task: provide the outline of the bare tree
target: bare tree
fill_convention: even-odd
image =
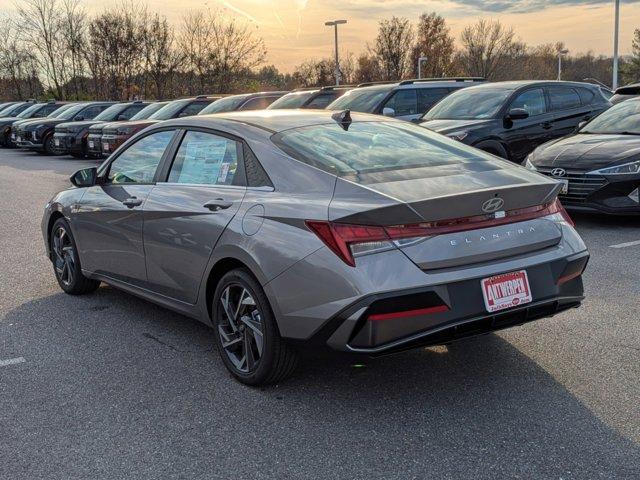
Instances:
[[[62,0],[61,32],[63,40],[63,46],[69,54],[65,57],[70,61],[64,63],[61,67],[65,69],[64,78],[70,78],[71,86],[74,98],[79,100],[82,86],[81,77],[84,73],[84,54],[87,44],[86,34],[87,30],[87,16],[86,12],[80,5],[78,0]]]
[[[434,12],[430,13],[424,13],[420,16],[417,27],[416,41],[412,50],[411,60],[413,61],[414,73],[417,78],[417,64],[419,57],[426,57],[427,59],[423,64],[421,70],[424,76],[437,77],[450,73],[454,52],[455,52],[454,41],[447,26],[444,18]]]
[[[202,12],[189,12],[183,17],[181,33],[178,42],[180,50],[183,52],[188,75],[190,77],[189,86],[189,93],[192,94],[205,91],[205,86],[207,82],[207,76],[210,70],[209,60],[214,56],[214,36],[212,23],[208,21],[210,13],[205,16]],[[193,88],[197,85],[197,89]]]
[[[514,29],[504,27],[499,21],[489,21],[482,19],[475,24],[466,27],[461,34],[462,50],[460,59],[466,71],[471,75],[492,78],[506,59],[513,57],[515,52],[521,49],[522,44],[516,43]]]
[[[66,51],[62,31],[62,11],[58,0],[21,0],[16,6],[20,22],[20,34],[25,44],[35,53],[41,70],[58,98],[64,98],[65,69]]]
[[[380,65],[376,56],[367,54],[361,54],[357,59],[354,75],[353,82],[357,84],[360,83],[381,80],[383,75]]]
[[[156,98],[160,99],[164,97],[167,92],[167,86],[178,67],[182,64],[184,57],[177,49],[175,43],[175,34],[173,29],[169,24],[166,18],[155,14],[147,23],[144,28],[143,41],[143,45],[145,57],[145,72],[151,79],[154,86]]]
[[[384,78],[384,80],[393,80],[405,78],[412,70],[411,53],[411,49],[414,38],[413,28],[408,19],[393,16],[390,20],[383,20],[379,22],[379,30],[372,51],[380,64]]]
[[[635,29],[632,44],[632,53],[630,58],[623,66],[622,71],[623,81],[625,84],[640,81],[640,29]]]

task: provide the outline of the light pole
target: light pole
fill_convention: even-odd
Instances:
[[[335,35],[335,78],[336,86],[340,84],[341,73],[339,65],[338,40],[338,25],[345,24],[347,23],[347,20],[336,20],[330,21],[325,22],[325,26],[333,26]]]
[[[566,49],[558,51],[558,76],[557,80],[560,81],[562,76],[562,60],[563,56],[567,55],[569,51]]]
[[[422,77],[421,72],[421,68],[422,62],[427,60],[429,58],[425,56],[420,56],[418,59],[418,79],[421,79]]]
[[[613,70],[613,75],[612,86],[613,90],[616,90],[618,86],[618,76],[619,60],[618,56],[619,38],[619,28],[620,6],[620,0],[615,0],[615,14],[614,37],[614,47]]]

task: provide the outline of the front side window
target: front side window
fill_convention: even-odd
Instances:
[[[324,109],[332,102],[339,97],[341,92],[331,91],[328,93],[322,94],[317,96],[308,103],[304,108],[313,109]]]
[[[239,108],[239,110],[260,110],[265,109],[275,101],[279,97],[275,97],[262,97],[254,98],[248,101]]]
[[[392,87],[380,87],[369,88],[356,89],[349,91],[330,104],[326,109],[335,110],[341,110],[348,109],[352,111],[366,113],[371,113],[375,111],[380,103],[385,99]]]
[[[119,114],[117,118],[119,120],[129,120],[147,106],[144,104],[132,104]]]
[[[267,109],[296,109],[302,107],[306,103],[308,99],[312,97],[316,92],[315,90],[312,91],[294,92],[287,94],[273,102]]]
[[[93,119],[103,111],[109,107],[108,105],[103,105],[105,106],[92,106],[88,107],[79,113],[79,116],[81,116],[83,120],[89,120]]]
[[[169,174],[168,182],[172,183],[218,185],[234,185],[238,164],[238,154],[237,141],[211,133],[188,131],[185,135],[179,148]]]
[[[220,113],[225,112],[234,111],[249,97],[248,93],[243,95],[236,95],[222,98],[217,100],[201,111],[200,114],[204,115],[205,114]]]
[[[492,118],[496,116],[514,90],[508,88],[492,86],[472,86],[457,91],[450,94],[428,111],[423,118],[424,120],[447,119],[457,120],[460,119],[483,119]]]
[[[397,116],[414,115],[418,113],[416,89],[404,89],[396,91],[390,99],[385,103],[384,107],[394,109],[394,115]]]
[[[549,87],[549,93],[551,108],[553,111],[566,110],[580,107],[581,103],[579,95],[573,88],[563,87]]]
[[[543,89],[532,89],[519,94],[515,100],[511,103],[510,109],[525,109],[529,114],[529,116],[534,116],[546,113],[546,102]]]
[[[170,130],[153,133],[146,136],[137,141],[124,151],[110,164],[107,182],[112,184],[133,183],[139,183],[143,184],[152,182],[161,159],[174,134],[174,130]]]
[[[400,178],[410,169],[419,169],[426,174],[429,167],[449,167],[457,164],[484,161],[502,162],[490,155],[442,136],[422,127],[406,122],[386,122],[352,122],[347,130],[335,123],[290,129],[274,135],[272,139],[277,146],[292,157],[307,164],[358,183],[367,183],[367,179],[377,175],[378,181],[383,177],[393,174]]]

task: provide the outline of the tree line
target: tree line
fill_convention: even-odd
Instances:
[[[90,99],[172,98],[203,93],[225,93],[302,87],[333,84],[335,65],[333,58],[311,59],[297,66],[292,73],[282,73],[274,65],[266,65],[267,50],[264,41],[252,24],[226,15],[219,11],[203,10],[187,12],[175,27],[162,15],[150,12],[145,4],[124,1],[114,8],[91,17],[77,0],[21,0],[16,5],[16,14],[4,21],[0,39],[0,98],[51,98],[77,100]],[[529,47],[518,38],[513,30],[497,21],[481,19],[463,29],[457,42],[442,16],[435,13],[424,13],[415,21],[395,16],[379,22],[377,34],[358,55],[348,52],[341,54],[340,65],[343,83],[395,80],[418,77],[418,57],[425,57],[421,69],[422,77],[461,76],[480,76],[494,81],[514,79],[553,79],[557,77],[558,56],[565,48],[561,42]],[[563,80],[580,80],[593,78],[608,84],[612,77],[612,58],[585,53],[563,56]],[[632,55],[622,59],[621,83],[640,81],[640,30],[636,30],[632,46]]]

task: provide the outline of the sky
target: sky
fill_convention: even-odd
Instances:
[[[414,20],[423,12],[435,11],[446,19],[456,40],[465,26],[482,18],[499,20],[505,25],[513,27],[520,39],[531,45],[563,41],[572,54],[592,51],[597,54],[613,55],[613,38],[614,0],[146,0],[150,10],[165,14],[176,26],[187,10],[218,9],[249,22],[264,39],[267,47],[267,64],[273,64],[286,73],[305,60],[322,58],[333,55],[333,30],[323,25],[326,20],[345,19],[349,22],[340,27],[340,51],[360,54],[376,35],[378,21],[396,15]],[[620,52],[625,55],[631,52],[631,39],[635,28],[640,28],[640,0],[622,0],[621,13]],[[121,0],[101,0],[100,2],[80,0],[91,13],[117,7]],[[0,12],[8,12],[14,9],[15,0],[0,0]]]

